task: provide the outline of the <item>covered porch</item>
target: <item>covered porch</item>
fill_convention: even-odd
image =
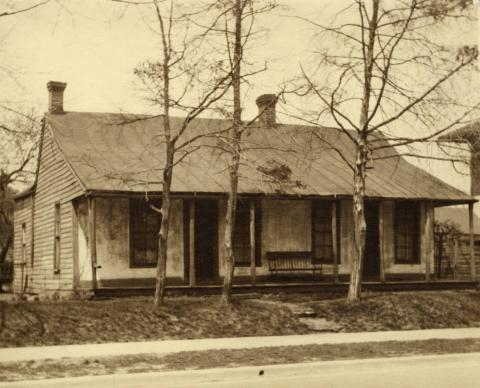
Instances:
[[[353,255],[352,203],[350,198],[318,197],[289,198],[277,197],[242,196],[237,209],[237,221],[235,227],[235,253],[237,258],[234,283],[236,292],[247,292],[283,288],[341,290],[347,287],[351,262]],[[78,288],[91,288],[96,293],[121,292],[152,292],[155,283],[156,239],[159,223],[158,213],[152,213],[142,204],[143,196],[107,195],[103,194],[77,200],[75,205],[74,230],[76,249],[75,279]],[[451,204],[439,201],[410,201],[375,198],[369,198],[366,203],[367,243],[364,267],[364,287],[376,289],[424,289],[473,287],[476,283],[475,246],[472,232],[469,240],[470,276],[437,279],[435,275],[434,237],[433,232],[434,208]],[[167,286],[171,292],[219,292],[222,283],[224,267],[223,238],[226,201],[224,196],[216,195],[201,196],[176,195],[172,203],[172,216],[167,269]],[[470,223],[473,227],[473,203],[469,203]],[[158,203],[158,194],[151,197]],[[410,212],[412,216],[399,217]],[[415,226],[412,231],[409,223]]]

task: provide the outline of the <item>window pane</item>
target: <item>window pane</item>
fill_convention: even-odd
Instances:
[[[400,202],[395,204],[395,254],[395,261],[399,263],[419,263],[418,248],[418,216],[419,208],[417,203]]]
[[[132,266],[155,266],[157,261],[158,243],[158,233],[160,228],[161,218],[160,214],[152,209],[149,204],[143,199],[130,199],[130,215],[131,263]],[[152,200],[153,204],[157,207],[161,207],[161,200]]]
[[[312,225],[313,231],[312,235],[313,241],[312,243],[314,252],[313,251],[314,259],[329,262],[333,262],[332,232],[332,206],[330,201],[316,201],[312,203]]]
[[[60,242],[61,211],[60,203],[56,203],[58,204],[55,204],[54,213],[54,270],[57,271],[60,269],[60,257],[61,253],[60,248]]]
[[[245,201],[239,201],[237,204],[235,226],[233,240],[233,246],[235,258],[235,264],[241,266],[250,266],[250,203]],[[261,266],[261,208],[256,203],[255,208],[255,258],[256,266]]]

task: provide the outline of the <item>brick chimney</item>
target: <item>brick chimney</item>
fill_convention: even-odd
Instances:
[[[266,127],[271,127],[275,126],[276,122],[276,107],[277,99],[276,95],[272,94],[263,94],[256,99],[256,103],[258,107],[259,113],[258,119],[261,126]]]
[[[50,113],[59,114],[64,113],[63,104],[63,93],[67,85],[67,83],[60,82],[56,81],[49,81],[47,84],[47,88],[49,92],[49,105],[48,110]]]

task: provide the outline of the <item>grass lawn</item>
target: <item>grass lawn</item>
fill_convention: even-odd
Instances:
[[[105,300],[76,300],[48,302],[28,302],[4,303],[0,308],[3,312],[4,323],[0,332],[0,347],[115,342],[137,341],[167,339],[184,339],[247,336],[259,336],[277,334],[300,334],[309,332],[305,325],[300,325],[297,319],[288,308],[280,304],[260,305],[253,300],[241,300],[227,308],[222,308],[219,303],[219,296],[210,297],[168,297],[165,305],[158,309],[154,308],[152,298],[142,297]]]
[[[428,329],[443,328],[480,327],[480,291],[429,291],[420,292],[364,293],[360,302],[353,305],[345,303],[343,299],[332,299],[326,300],[313,295],[303,304],[316,312],[317,316],[333,321],[339,324],[345,332]],[[284,294],[278,297],[283,302],[295,301],[296,297]]]
[[[402,342],[365,343],[326,345],[313,345],[278,347],[269,347],[253,349],[212,350],[206,351],[183,352],[167,355],[148,354],[108,357],[98,357],[94,359],[77,358],[68,358],[57,360],[49,360],[7,363],[0,364],[0,381],[26,380],[121,373],[135,373],[193,369],[203,369],[224,367],[255,366],[291,363],[387,357],[476,352],[480,351],[480,339],[467,339],[463,340],[437,340]]]
[[[178,339],[303,334],[313,331],[301,323],[289,307],[314,310],[317,316],[337,323],[341,330],[349,332],[364,331],[467,327],[480,327],[480,291],[437,291],[433,292],[366,293],[362,301],[353,305],[345,304],[344,296],[321,293],[265,295],[255,299],[239,299],[229,308],[219,307],[219,296],[197,297],[167,297],[166,305],[154,310],[151,298],[122,298],[111,300],[78,300],[47,302],[4,302],[0,304],[0,347],[134,341],[166,339]]]

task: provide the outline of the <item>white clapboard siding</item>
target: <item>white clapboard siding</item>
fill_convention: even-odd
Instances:
[[[29,272],[31,271],[31,252],[32,243],[31,238],[32,234],[32,217],[31,213],[32,207],[32,201],[34,197],[33,193],[15,201],[14,216],[14,238],[13,247],[14,269],[15,273],[14,278],[13,289],[15,293],[20,293],[27,274],[30,276]],[[22,231],[22,225],[25,224],[25,232]]]
[[[64,159],[55,141],[48,126],[44,133],[43,143],[39,163],[38,179],[35,194],[34,219],[34,263],[30,280],[29,289],[34,292],[40,292],[69,291],[73,289],[73,242],[72,213],[72,199],[84,193],[82,187]],[[60,239],[60,273],[54,273],[54,215],[56,203],[60,203],[61,208]]]

